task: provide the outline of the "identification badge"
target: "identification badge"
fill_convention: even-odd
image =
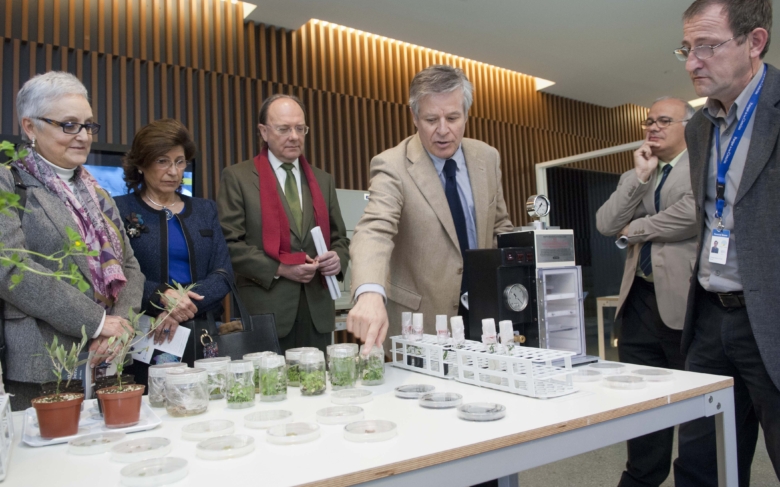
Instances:
[[[726,264],[729,244],[730,231],[725,229],[721,230],[713,229],[710,245],[710,249],[709,262],[724,265]]]

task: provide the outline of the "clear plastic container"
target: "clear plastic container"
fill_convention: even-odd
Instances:
[[[154,487],[172,484],[187,477],[188,473],[188,463],[185,459],[173,457],[165,457],[146,460],[131,464],[126,466],[120,471],[121,485],[129,487]]]
[[[319,395],[324,393],[326,388],[325,360],[324,355],[320,350],[315,349],[306,351],[300,354],[298,367],[299,371],[300,385],[301,394],[307,396]]]
[[[572,380],[576,382],[595,382],[601,380],[603,376],[601,372],[597,370],[593,370],[581,368],[571,375]]]
[[[363,404],[372,401],[373,399],[372,391],[364,389],[358,389],[349,389],[336,391],[331,394],[331,400],[334,404],[345,405]]]
[[[637,369],[632,372],[632,374],[641,377],[646,381],[651,382],[661,382],[670,381],[674,379],[673,371],[666,369]]]
[[[283,410],[270,410],[266,411],[261,411],[249,414],[245,418],[245,427],[255,429],[266,429],[275,426],[292,422],[293,416],[291,411]]]
[[[91,455],[105,453],[109,451],[114,445],[124,440],[126,434],[122,432],[107,432],[88,435],[70,440],[68,444],[68,453],[76,455]]]
[[[205,369],[197,368],[185,369],[182,373],[167,374],[165,383],[166,411],[172,417],[184,417],[197,415],[207,412],[209,400],[208,381],[208,375]]]
[[[409,385],[405,385],[396,387],[395,392],[396,397],[404,399],[418,399],[422,396],[431,393],[435,390],[435,386],[423,384],[413,384]]]
[[[318,423],[327,425],[346,424],[361,420],[364,418],[364,411],[361,407],[355,406],[333,406],[316,411],[316,416]]]
[[[642,389],[646,387],[647,383],[642,377],[627,375],[618,375],[614,376],[605,377],[602,383],[604,386],[615,389],[630,390]]]
[[[260,358],[260,366],[259,370],[260,380],[260,400],[264,402],[272,402],[284,400],[287,396],[287,383],[286,366],[285,357],[278,355],[272,355],[270,356],[264,356]]]
[[[111,449],[111,460],[123,463],[131,463],[149,459],[163,457],[170,453],[172,449],[171,440],[161,437],[146,437],[115,444]]]
[[[245,360],[249,360],[253,363],[254,369],[254,377],[253,377],[255,389],[255,394],[260,394],[260,374],[259,376],[260,359],[265,356],[273,356],[277,355],[273,352],[268,351],[264,352],[257,352],[246,354],[242,357]]]
[[[254,367],[250,360],[234,360],[228,363],[226,400],[228,408],[239,409],[251,407],[255,404]]]
[[[457,409],[459,418],[470,421],[482,422],[499,420],[505,417],[506,413],[506,407],[500,404],[494,403],[471,403],[467,404],[461,404]]]
[[[165,379],[169,370],[176,368],[188,367],[185,363],[176,362],[157,365],[153,365],[148,368],[148,399],[151,407],[155,407],[160,408],[165,407]]]
[[[328,365],[331,385],[333,390],[347,389],[355,386],[357,379],[357,362],[358,348],[357,344],[338,344],[329,348],[329,359]]]
[[[285,353],[286,364],[287,368],[287,381],[288,387],[299,387],[300,383],[299,373],[299,365],[301,354],[308,351],[317,351],[317,347],[300,347],[298,348],[288,349]]]
[[[600,362],[596,363],[591,363],[588,368],[599,371],[602,375],[617,375],[621,374],[627,370],[625,364],[614,362]]]
[[[209,420],[186,425],[182,429],[182,439],[190,441],[201,441],[215,437],[233,434],[235,427],[234,422],[227,420]]]
[[[222,460],[244,456],[254,451],[255,447],[254,437],[246,435],[226,435],[212,438],[202,441],[196,445],[196,457],[207,460]]]
[[[425,408],[436,409],[444,409],[458,407],[462,402],[462,395],[455,393],[445,392],[435,393],[423,395],[419,400],[419,405]]]
[[[389,440],[396,436],[398,432],[397,425],[393,422],[381,420],[367,420],[363,421],[357,421],[346,425],[344,429],[344,438],[349,441],[358,442],[376,442]]]
[[[268,442],[280,445],[299,444],[308,442],[319,438],[321,433],[319,425],[315,423],[298,422],[279,425],[269,428],[266,437]]]
[[[194,361],[194,366],[198,368],[202,368],[206,370],[208,375],[207,383],[210,401],[224,398],[225,391],[227,387],[227,364],[231,361],[231,357],[215,357],[213,358],[202,359]]]
[[[373,345],[367,357],[362,356],[366,345],[362,345],[360,351],[361,368],[360,373],[361,384],[365,386],[372,386],[384,384],[385,366],[385,360],[384,351],[382,345]]]

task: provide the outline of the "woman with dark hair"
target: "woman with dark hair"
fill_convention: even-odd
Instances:
[[[149,315],[159,315],[167,295],[177,299],[177,294],[171,286],[175,283],[184,284],[196,283],[196,288],[180,301],[179,306],[154,333],[154,343],[159,344],[172,339],[180,323],[211,313],[218,318],[222,312],[222,301],[229,291],[229,286],[224,275],[214,272],[222,268],[232,280],[233,273],[226,243],[219,223],[216,205],[213,201],[186,196],[181,193],[183,174],[195,154],[195,145],[187,128],[174,119],[161,119],[147,125],[138,131],[123,164],[125,181],[130,193],[115,199],[131,243],[146,279],[141,308]],[[146,369],[136,366],[135,370],[138,383],[146,383]],[[184,360],[195,360],[186,355]]]

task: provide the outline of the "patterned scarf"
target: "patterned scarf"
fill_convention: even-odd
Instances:
[[[27,147],[28,153],[26,157],[14,163],[19,169],[25,171],[43,183],[46,189],[58,197],[70,211],[79,233],[88,249],[98,251],[98,256],[87,256],[91,280],[95,292],[94,300],[109,310],[127,281],[123,272],[124,256],[124,242],[120,229],[122,225],[120,216],[110,197],[98,184],[88,171],[80,165],[76,170],[74,178],[74,192],[42,158],[37,152]]]

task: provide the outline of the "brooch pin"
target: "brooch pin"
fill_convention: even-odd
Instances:
[[[128,237],[135,238],[140,237],[142,233],[148,233],[149,229],[144,225],[144,221],[142,216],[132,211],[125,219],[127,221],[126,226],[126,230]]]

